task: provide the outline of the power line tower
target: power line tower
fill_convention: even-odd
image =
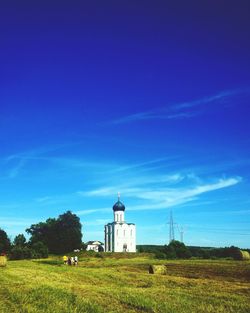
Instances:
[[[179,226],[177,223],[177,227],[180,234],[180,241],[183,242],[184,240],[184,232],[186,232],[186,229],[185,231],[183,226]]]
[[[174,226],[173,217],[172,210],[170,210],[170,214],[169,225],[169,243],[173,240],[175,240],[174,230]]]
[[[180,239],[183,244],[183,239],[184,231],[183,227],[180,227],[180,232],[179,230],[180,234]]]

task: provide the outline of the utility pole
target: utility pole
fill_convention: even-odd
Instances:
[[[180,231],[179,229],[180,235],[180,239],[183,244],[183,239],[184,231],[183,227],[180,227]]]
[[[183,237],[184,239],[184,227],[183,226],[179,226],[177,223],[177,227],[180,234],[180,241],[183,242],[184,241]]]
[[[170,214],[169,225],[169,243],[173,240],[175,240],[174,230],[174,226],[173,217],[172,210],[170,210]]]

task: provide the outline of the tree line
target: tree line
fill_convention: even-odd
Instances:
[[[82,241],[82,226],[79,217],[68,210],[66,213],[58,216],[58,218],[49,218],[44,222],[40,222],[32,225],[26,229],[27,234],[30,236],[28,242],[23,234],[16,235],[12,243],[10,240],[5,231],[0,228],[0,254],[7,254],[10,259],[47,258],[49,253],[54,254],[66,254],[76,249],[87,248]],[[205,259],[224,258],[228,258],[238,260],[242,259],[242,252],[239,248],[234,246],[222,248],[188,247],[182,242],[174,240],[165,246],[147,245],[141,245],[137,246],[137,252],[143,252],[154,253],[157,259],[188,259],[192,257]],[[247,250],[248,257],[250,250]]]
[[[197,247],[187,247],[184,243],[174,240],[167,245],[162,246],[152,245],[141,245],[137,246],[138,252],[155,253],[156,258],[163,259],[188,259],[192,257],[196,258],[205,259],[210,259],[225,258],[237,260],[242,260],[243,258],[242,252],[239,248],[234,246],[221,248]],[[246,250],[248,254],[250,251],[249,249]]]
[[[82,245],[82,228],[79,217],[69,211],[68,211],[57,218],[49,218],[44,222],[40,222],[36,224],[32,224],[29,228],[26,229],[27,234],[30,236],[28,242],[23,234],[16,235],[12,243],[4,230],[0,229],[0,254],[7,253],[10,259],[44,258],[48,257],[48,253],[57,254],[62,254],[70,252],[75,249],[80,249]]]

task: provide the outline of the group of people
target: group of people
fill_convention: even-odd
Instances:
[[[72,265],[77,266],[78,264],[78,257],[76,256],[72,257],[68,256],[63,256],[63,260],[65,265]]]

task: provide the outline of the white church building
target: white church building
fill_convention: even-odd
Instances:
[[[120,200],[120,196],[118,193],[118,201],[114,204],[113,209],[114,217],[114,221],[105,225],[105,252],[136,252],[136,228],[135,224],[131,223],[125,223],[125,208],[124,204]]]

